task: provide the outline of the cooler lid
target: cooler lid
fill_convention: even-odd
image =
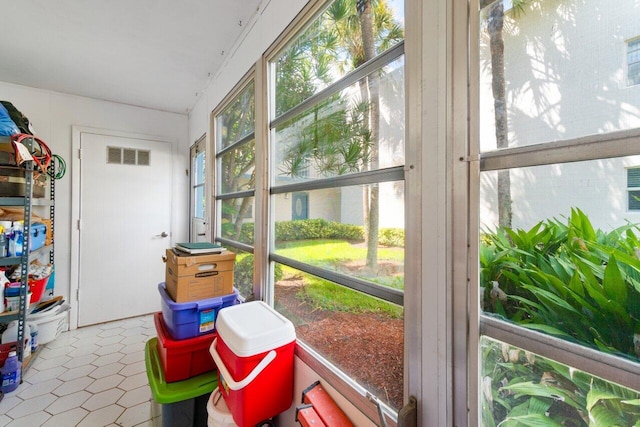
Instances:
[[[263,353],[290,343],[296,339],[295,329],[293,323],[262,301],[252,301],[220,309],[215,323],[215,327],[219,337],[237,357],[246,357]]]

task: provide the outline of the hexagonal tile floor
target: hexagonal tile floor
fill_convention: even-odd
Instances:
[[[16,391],[6,394],[0,404],[0,427],[27,426],[89,426],[151,426],[152,398],[146,375],[144,349],[146,341],[157,335],[152,315],[139,317],[86,327],[62,333],[57,339],[43,346],[36,359],[23,377],[23,381]]]

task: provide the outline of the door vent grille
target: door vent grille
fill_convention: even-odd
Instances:
[[[122,150],[119,148],[111,147],[107,147],[107,163],[117,164],[121,164],[122,162]]]
[[[136,150],[132,149],[125,149],[127,148],[123,149],[123,164],[134,165],[136,164]]]
[[[137,154],[138,165],[147,166],[151,165],[150,164],[150,152],[146,150],[139,150],[138,149]]]
[[[150,150],[139,150],[131,148],[115,147],[107,147],[107,164],[120,164],[131,165],[150,166]]]

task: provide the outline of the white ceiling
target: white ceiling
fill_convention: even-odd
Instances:
[[[262,0],[0,0],[2,23],[0,34],[0,81],[60,92],[184,114],[196,103],[196,95],[205,88],[245,30],[246,24],[252,20]]]

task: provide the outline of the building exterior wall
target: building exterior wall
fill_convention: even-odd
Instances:
[[[627,42],[640,36],[640,5],[635,0],[623,0],[614,7],[607,0],[547,0],[543,2],[533,2],[520,13],[506,12],[504,29],[506,97],[508,114],[509,147],[514,147],[555,141],[640,127],[640,85],[632,86],[627,85]],[[627,211],[626,167],[639,165],[637,157],[512,170],[513,226],[527,228],[541,220],[554,217],[568,216],[573,206],[585,211],[595,227],[605,229],[640,221],[640,214]],[[494,113],[489,60],[488,37],[485,32],[481,42],[481,150],[486,151],[495,149]],[[496,173],[490,173],[482,178],[482,220],[485,225],[497,224],[497,208]]]

